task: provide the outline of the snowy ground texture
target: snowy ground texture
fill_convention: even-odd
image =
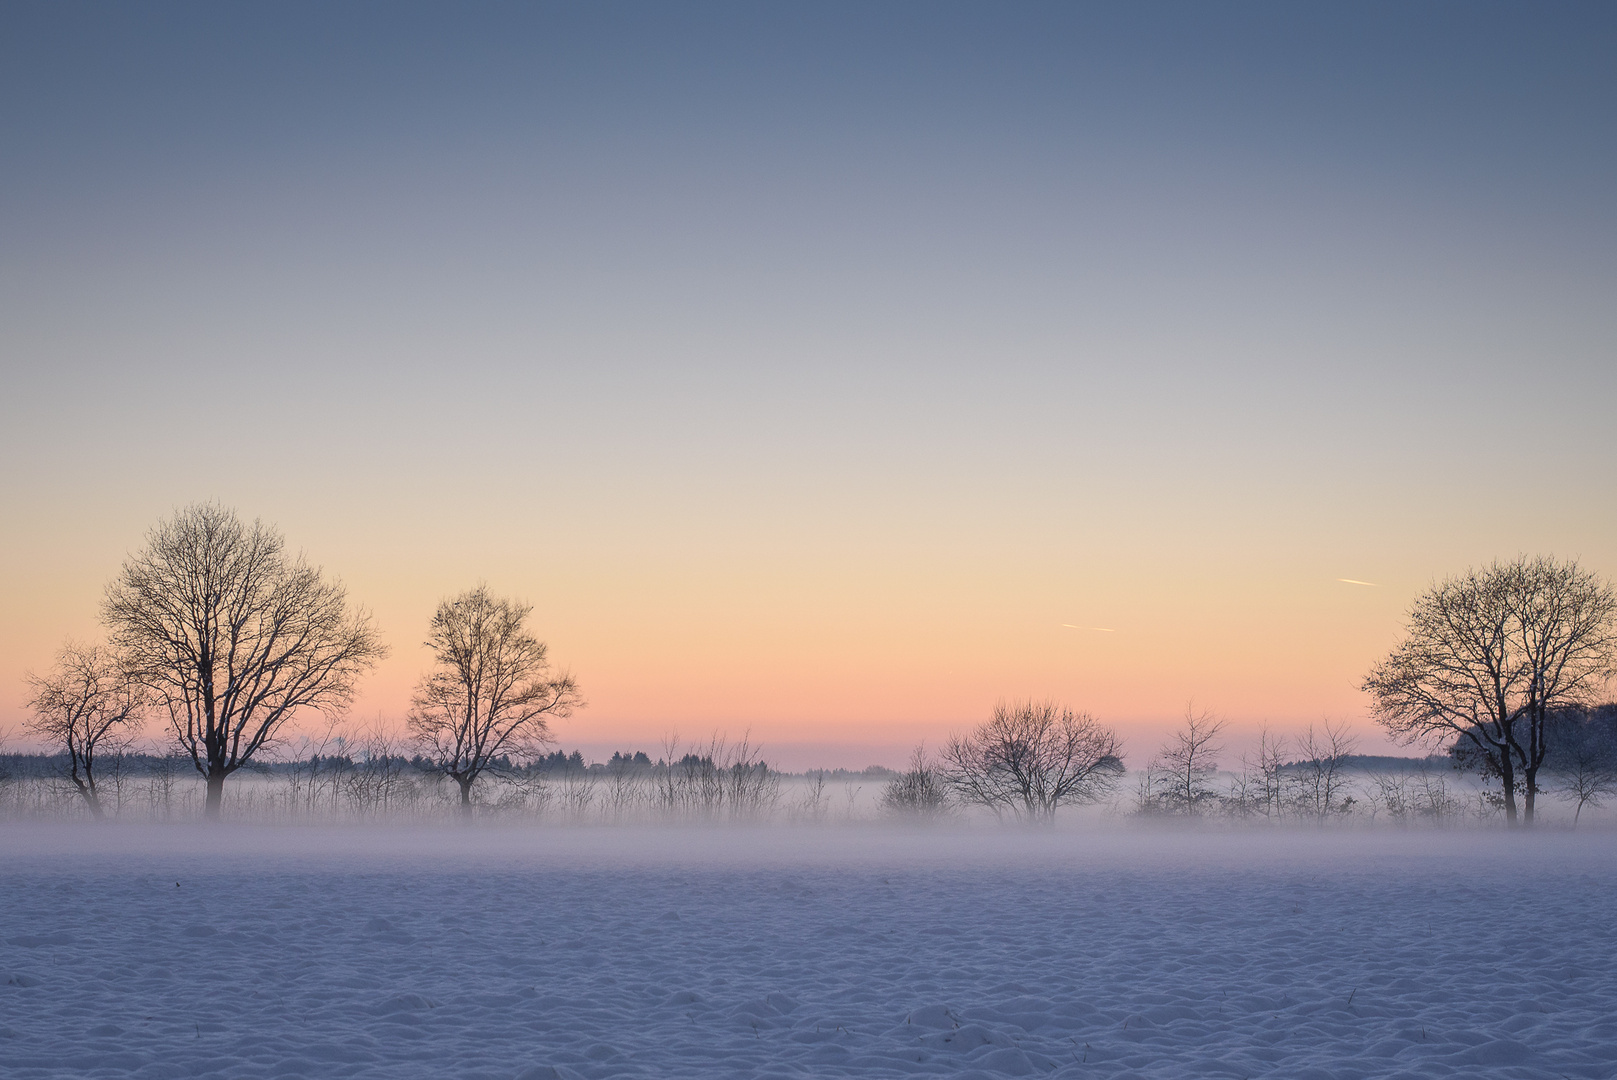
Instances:
[[[1171,835],[1118,829],[1033,836],[994,832],[906,834],[873,830],[362,830],[39,826],[0,828],[0,1074],[9,1077],[761,1077],[765,1076],[1358,1077],[1617,1077],[1617,834],[1509,836],[1497,832]]]

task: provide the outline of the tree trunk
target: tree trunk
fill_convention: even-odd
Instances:
[[[472,810],[470,794],[474,778],[469,777],[465,778],[455,777],[460,788],[460,799],[459,816],[464,820],[469,822],[472,817]]]
[[[91,813],[93,819],[99,821],[103,819],[103,813],[92,781],[88,782],[79,776],[76,758],[69,777],[80,793]]]
[[[1518,810],[1514,788],[1514,771],[1508,748],[1502,748],[1500,754],[1500,771],[1506,814],[1507,826],[1513,828],[1518,826]]]
[[[222,809],[222,795],[225,777],[224,772],[217,773],[210,771],[206,778],[206,796],[204,810],[204,820],[211,822],[217,822],[221,819]]]
[[[1537,767],[1528,767],[1524,772],[1525,784],[1524,807],[1524,824],[1528,826],[1533,825],[1535,817],[1535,798],[1537,791],[1536,779]]]

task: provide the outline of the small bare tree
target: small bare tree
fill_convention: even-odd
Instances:
[[[1617,756],[1610,748],[1591,743],[1583,743],[1571,750],[1562,769],[1558,785],[1559,790],[1574,802],[1575,809],[1573,826],[1577,824],[1584,806],[1600,808],[1607,796],[1617,793]]]
[[[1284,807],[1283,773],[1286,748],[1285,738],[1270,733],[1266,725],[1261,731],[1255,760],[1243,762],[1252,771],[1258,781],[1255,802],[1263,816],[1276,820],[1282,818]]]
[[[607,787],[605,799],[610,819],[613,823],[621,823],[634,815],[646,800],[645,782],[652,766],[642,753],[638,758],[628,753],[615,753],[607,765]]]
[[[723,760],[722,776],[725,800],[731,820],[752,821],[767,820],[774,812],[780,798],[781,790],[779,773],[768,765],[762,756],[761,747],[752,747],[749,732],[730,748]],[[721,739],[715,746],[723,748]]]
[[[551,676],[546,645],[524,628],[533,606],[491,596],[482,584],[440,604],[432,620],[427,646],[432,650],[436,668],[419,683],[408,722],[419,747],[437,770],[458,784],[461,816],[471,817],[471,790],[481,775],[502,760],[530,757],[551,741],[548,718],[568,716],[583,704],[574,679],[567,673]]]
[[[820,770],[811,774],[809,782],[798,804],[792,811],[792,818],[817,825],[824,823],[830,809],[830,801],[826,793],[826,782],[824,770]]]
[[[343,780],[348,801],[361,816],[387,817],[407,785],[406,771],[407,763],[395,732],[378,717],[370,726],[360,731],[357,738],[348,746],[353,766]]]
[[[224,782],[272,741],[280,727],[303,709],[339,714],[351,702],[355,683],[386,651],[367,613],[349,608],[344,588],[298,558],[288,558],[281,534],[258,521],[246,527],[232,511],[212,503],[192,505],[151,530],[145,549],[128,560],[105,594],[102,616],[137,681],[149,689],[166,713],[176,741],[206,781],[205,818],[216,821],[220,817]]]
[[[1191,815],[1199,814],[1206,805],[1217,802],[1218,794],[1211,784],[1217,770],[1216,756],[1221,749],[1218,739],[1224,722],[1205,711],[1198,712],[1187,707],[1183,725],[1159,751],[1147,769],[1154,777],[1151,788],[1159,808],[1171,813]]]
[[[1298,740],[1299,759],[1292,767],[1293,801],[1301,813],[1311,816],[1321,824],[1333,814],[1346,813],[1352,809],[1353,797],[1345,793],[1348,787],[1346,760],[1356,748],[1357,740],[1349,731],[1346,723],[1327,719],[1320,730],[1310,723]]]
[[[1523,557],[1445,580],[1414,601],[1404,641],[1364,679],[1377,721],[1401,742],[1454,743],[1485,777],[1496,779],[1509,825],[1518,824],[1518,795],[1523,796],[1522,821],[1533,823],[1538,772],[1548,750],[1546,724],[1556,709],[1594,702],[1617,670],[1617,589],[1571,562]]]
[[[948,789],[944,773],[929,757],[922,745],[913,752],[908,769],[890,778],[882,796],[882,806],[889,814],[917,820],[933,820],[949,812]]]
[[[963,801],[987,807],[996,814],[1032,823],[1050,823],[1059,807],[1096,801],[1111,793],[1124,770],[1120,755],[1121,742],[1116,733],[1088,715],[1048,701],[996,706],[992,718],[967,735],[951,737],[942,754],[948,785]]]
[[[123,743],[131,737],[146,702],[142,688],[133,678],[128,666],[109,647],[65,643],[49,676],[27,676],[32,692],[27,729],[67,755],[68,776],[96,820],[103,820],[104,814],[96,769],[98,752],[105,748],[121,754]]]

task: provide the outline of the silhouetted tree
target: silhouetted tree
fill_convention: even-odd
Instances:
[[[432,620],[427,646],[432,650],[436,666],[418,685],[408,723],[427,759],[437,771],[454,780],[459,787],[461,814],[470,817],[472,787],[484,772],[511,755],[531,759],[550,739],[548,717],[565,717],[583,704],[574,681],[569,674],[551,675],[546,646],[524,628],[533,606],[491,596],[484,584],[440,604]]]
[[[27,729],[68,755],[68,776],[84,800],[93,817],[100,821],[104,815],[97,786],[96,755],[106,746],[121,751],[132,726],[138,722],[145,700],[143,689],[132,677],[128,667],[114,651],[104,646],[85,646],[70,642],[62,647],[53,670],[47,676],[27,676],[32,692],[28,705],[31,714],[26,723]]]
[[[286,721],[305,708],[338,713],[351,701],[356,680],[386,653],[368,614],[349,607],[344,588],[298,557],[288,558],[281,533],[258,521],[246,527],[231,510],[206,502],[183,509],[148,533],[146,548],[129,559],[107,590],[102,615],[135,680],[150,690],[168,717],[175,738],[206,781],[205,818],[220,817],[224,780],[262,750]]]
[[[1183,724],[1160,750],[1148,767],[1151,794],[1155,801],[1154,809],[1189,815],[1199,814],[1205,804],[1219,800],[1211,782],[1217,771],[1216,755],[1221,749],[1218,739],[1224,722],[1205,711],[1197,712],[1187,708]]]
[[[1256,757],[1243,757],[1243,768],[1254,779],[1252,806],[1263,816],[1277,820],[1284,814],[1285,794],[1283,786],[1286,743],[1285,738],[1271,734],[1266,725],[1261,731]]]
[[[1323,822],[1331,815],[1350,812],[1354,803],[1353,796],[1344,794],[1348,786],[1346,760],[1356,748],[1357,740],[1349,731],[1345,722],[1326,719],[1320,731],[1311,722],[1297,741],[1297,748],[1301,758],[1290,769],[1295,804],[1300,812]]]
[[[1608,704],[1596,709],[1564,709],[1555,714],[1547,726],[1549,749],[1546,759],[1546,770],[1557,774],[1557,788],[1575,804],[1574,827],[1578,823],[1583,807],[1601,807],[1606,797],[1617,792],[1617,705]]]
[[[1411,609],[1404,641],[1371,671],[1364,683],[1377,721],[1401,742],[1456,742],[1462,756],[1500,784],[1499,797],[1511,825],[1518,824],[1517,794],[1525,796],[1524,821],[1533,822],[1538,773],[1548,748],[1546,723],[1556,709],[1594,701],[1617,670],[1617,593],[1609,583],[1569,562],[1542,557],[1522,557],[1446,580],[1418,598]]]
[[[961,799],[1028,822],[1051,822],[1059,806],[1091,802],[1110,794],[1124,769],[1119,755],[1121,744],[1115,732],[1100,725],[1096,719],[1052,702],[1031,702],[1012,706],[1001,703],[995,707],[993,717],[965,737],[952,737],[943,750],[947,781]]]
[[[934,819],[948,812],[949,804],[947,782],[942,770],[933,763],[926,753],[924,747],[917,747],[913,753],[908,769],[892,777],[883,791],[882,800],[883,808],[892,814],[922,820]]]

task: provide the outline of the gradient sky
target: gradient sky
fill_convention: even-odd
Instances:
[[[1118,724],[1137,765],[1188,700],[1228,716],[1236,733],[1342,717],[1377,747],[1358,682],[1395,639],[1409,600],[1434,578],[1517,552],[1556,553],[1617,574],[1617,9],[1609,4],[270,4],[122,5],[9,2],[0,15],[0,725],[21,720],[25,670],[44,670],[63,636],[94,636],[100,590],[151,525],[178,505],[211,497],[274,523],[375,612],[394,653],[366,684],[354,715],[397,720],[426,661],[419,644],[436,601],[480,581],[535,603],[535,625],[592,703],[557,731],[565,745],[608,750],[745,730],[788,766],[887,763],[984,717],[997,699],[1054,696]]]

